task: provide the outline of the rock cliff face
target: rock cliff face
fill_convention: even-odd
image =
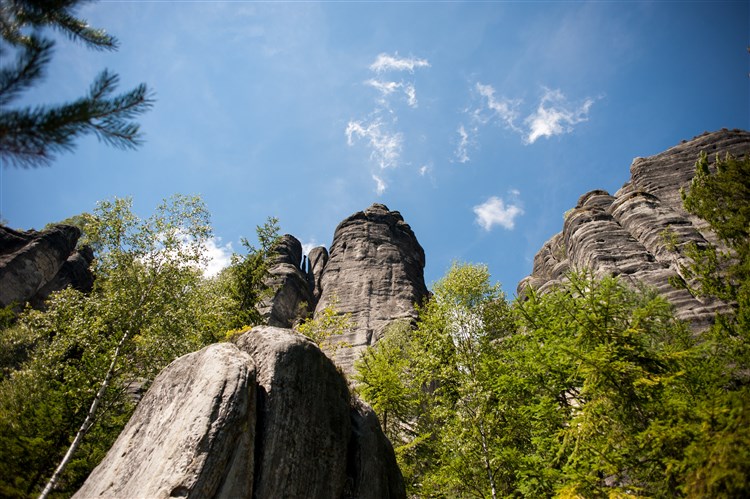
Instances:
[[[320,294],[315,311],[316,317],[326,306],[333,306],[339,313],[350,313],[355,326],[353,331],[331,341],[344,341],[351,347],[339,349],[336,353],[336,363],[350,373],[354,362],[365,348],[381,338],[387,325],[398,319],[413,319],[417,316],[413,305],[421,302],[427,295],[423,271],[425,263],[425,255],[412,230],[397,211],[391,211],[383,204],[374,204],[362,212],[358,212],[342,221],[336,229],[328,260],[316,282],[320,287]]]
[[[38,308],[50,294],[69,285],[84,291],[90,290],[93,284],[93,276],[88,268],[94,257],[90,250],[76,251],[76,244],[80,236],[80,229],[66,225],[58,225],[40,232],[31,230],[23,232],[0,226],[0,308],[15,303],[20,308],[27,302]]]
[[[308,278],[307,271],[301,267],[302,255],[302,247],[300,242],[289,234],[282,236],[275,249],[276,253],[274,261],[270,263],[268,283],[272,290],[272,295],[261,302],[258,308],[266,324],[277,327],[288,328],[293,326],[295,321],[307,317],[314,308],[313,288]]]
[[[312,248],[307,258],[303,257],[300,242],[291,235],[284,235],[276,249],[278,255],[269,270],[273,294],[260,305],[259,309],[269,325],[281,327],[292,327],[297,321],[311,315],[318,318],[326,307],[331,306],[340,314],[350,313],[355,326],[351,332],[331,339],[333,343],[344,342],[347,346],[336,350],[334,361],[348,373],[352,373],[354,362],[366,347],[380,339],[387,325],[397,319],[416,319],[414,305],[421,302],[428,294],[424,280],[425,254],[411,228],[397,211],[391,211],[383,204],[374,204],[365,210],[354,214],[342,221],[335,231],[330,253],[323,247]]]
[[[298,497],[327,499],[338,498],[406,498],[404,484],[394,454],[370,408],[350,396],[345,378],[313,342],[291,330],[262,326],[242,334],[234,344],[215,344],[176,360],[157,377],[113,447],[74,497],[135,497],[166,498],[170,497],[263,498]]]
[[[702,151],[706,152],[712,162],[716,153],[740,156],[750,153],[750,132],[723,130],[702,135],[654,156],[635,159],[631,166],[631,180],[613,195],[601,190],[596,190],[583,195],[574,209],[566,215],[563,230],[547,241],[535,257],[532,273],[518,284],[519,297],[530,286],[543,292],[561,282],[568,270],[589,270],[596,276],[615,275],[634,283],[642,283],[654,287],[674,305],[678,317],[692,322],[697,330],[707,327],[716,313],[729,310],[727,304],[693,296],[686,290],[675,289],[668,281],[673,277],[682,278],[681,265],[687,264],[686,249],[692,242],[700,247],[717,241],[705,222],[687,213],[682,206],[680,189],[687,186],[694,175],[695,163]]]

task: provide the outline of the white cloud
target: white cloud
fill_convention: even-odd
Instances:
[[[500,197],[492,196],[485,202],[474,207],[473,210],[476,215],[476,222],[487,231],[490,231],[494,225],[499,225],[508,230],[513,230],[516,218],[524,213],[523,209],[519,205],[510,203],[506,204]],[[512,195],[517,197],[519,191],[514,191]]]
[[[424,164],[426,165],[422,165],[419,169],[419,173],[421,176],[425,176],[431,169],[431,167],[432,166]]]
[[[354,138],[357,137],[367,140],[368,144],[371,150],[371,158],[375,160],[381,169],[397,166],[403,143],[403,135],[400,133],[393,133],[386,131],[381,119],[377,119],[365,125],[363,122],[353,121],[349,122],[345,131],[348,145],[352,146],[354,143]]]
[[[469,135],[465,128],[463,124],[456,130],[459,135],[459,143],[455,152],[455,157],[459,163],[464,163],[469,162],[470,158],[468,154],[468,147],[470,143],[469,139]]]
[[[517,129],[514,123],[518,116],[517,109],[522,102],[519,100],[515,100],[502,97],[498,99],[495,96],[495,89],[490,85],[485,85],[478,82],[476,85],[476,89],[479,94],[486,102],[486,107],[492,115],[499,119],[510,129]],[[487,118],[482,115],[483,107],[474,112],[475,119],[481,122],[486,122]]]
[[[536,111],[527,117],[523,122],[529,127],[525,139],[526,144],[532,144],[541,137],[549,137],[571,132],[574,125],[588,120],[588,113],[595,100],[588,98],[579,107],[572,107],[560,90],[545,89],[545,93],[542,98]]]
[[[206,265],[203,271],[204,277],[212,277],[216,275],[225,268],[230,265],[233,252],[231,241],[225,245],[221,246],[221,238],[212,238],[206,242],[204,249],[204,253],[206,260]]]
[[[468,150],[472,144],[471,134],[476,134],[481,127],[492,121],[500,122],[504,127],[521,135],[524,143],[528,145],[532,144],[542,137],[548,137],[572,132],[574,125],[587,121],[590,109],[597,98],[586,98],[581,105],[572,105],[560,90],[544,88],[544,92],[535,111],[529,114],[522,123],[518,123],[520,114],[519,110],[523,104],[523,100],[503,97],[497,98],[495,89],[490,85],[477,82],[474,87],[475,92],[479,95],[480,105],[466,109],[472,128],[467,129],[463,124],[458,128],[459,143],[455,153],[457,160],[462,163],[469,160]]]
[[[387,102],[386,98],[395,92],[400,89],[404,93],[408,105],[413,108],[417,107],[416,89],[413,84],[409,83],[389,81],[385,81],[373,79],[366,80],[364,84],[377,90],[381,95],[380,105],[387,107]]]
[[[415,68],[426,67],[430,66],[429,62],[425,59],[420,59],[412,57],[406,58],[400,58],[397,53],[393,56],[382,53],[377,56],[375,61],[370,66],[370,70],[379,73],[390,71],[406,71],[413,72]]]
[[[317,241],[313,238],[307,242],[301,243],[303,256],[304,255],[309,255],[310,252],[313,248],[321,246],[321,245],[317,243]]]
[[[375,180],[376,184],[376,192],[378,195],[382,195],[385,191],[387,187],[387,185],[384,180],[380,177],[374,174],[372,176],[373,180]]]
[[[417,107],[416,90],[413,84],[406,84],[403,88],[405,93],[407,97],[407,102],[409,106],[415,108]]]
[[[390,81],[384,81],[371,79],[366,81],[365,80],[365,85],[372,87],[379,91],[383,96],[387,96],[393,93],[398,89],[402,87],[401,83]]]

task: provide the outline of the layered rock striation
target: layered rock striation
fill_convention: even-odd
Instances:
[[[677,317],[691,322],[698,331],[711,323],[716,313],[729,311],[729,305],[718,301],[694,296],[684,289],[678,289],[670,284],[670,279],[685,279],[683,268],[689,261],[685,251],[693,244],[699,247],[718,243],[706,222],[687,213],[682,206],[680,188],[687,188],[695,172],[695,164],[701,152],[706,152],[712,162],[716,154],[740,156],[750,153],[750,132],[737,130],[723,130],[707,133],[651,157],[635,159],[631,166],[631,179],[613,195],[601,190],[595,190],[581,196],[575,208],[566,214],[563,230],[546,242],[535,257],[532,273],[518,284],[518,293],[521,297],[529,286],[543,293],[563,281],[569,270],[588,270],[598,277],[607,275],[618,276],[634,284],[642,283],[654,288],[674,305]]]
[[[93,275],[89,269],[94,255],[88,247],[77,251],[76,246],[81,233],[77,227],[66,225],[57,225],[42,231],[17,231],[0,225],[0,308],[13,304],[19,309],[27,303],[40,308],[44,301],[52,292],[71,286],[82,291],[89,291],[93,285]]]
[[[366,347],[375,343],[381,338],[387,326],[394,321],[402,319],[412,320],[416,318],[415,304],[421,303],[428,294],[424,280],[425,254],[414,233],[399,212],[390,210],[383,204],[374,204],[364,211],[355,213],[340,223],[335,231],[328,260],[317,279],[320,287],[320,293],[315,310],[315,316],[319,316],[325,308],[331,306],[339,313],[349,313],[355,326],[351,331],[330,340],[334,342],[344,342],[348,347],[336,350],[335,360],[347,373],[352,371],[354,362]]]
[[[296,497],[315,498],[406,498],[404,484],[392,448],[382,432],[372,410],[349,393],[345,378],[313,342],[291,330],[262,326],[244,333],[232,344],[215,344],[176,360],[157,377],[112,448],[74,497],[138,497],[161,498],[175,497],[258,498]]]
[[[354,327],[348,332],[331,338],[331,343],[346,345],[336,350],[334,361],[348,373],[353,372],[353,364],[365,348],[379,340],[390,323],[403,319],[412,320],[416,318],[415,304],[421,303],[428,294],[424,279],[425,254],[414,233],[399,212],[390,210],[383,204],[374,204],[365,210],[354,214],[342,221],[336,229],[330,251],[323,247],[313,248],[305,259],[302,253],[300,241],[290,235],[284,235],[276,248],[276,257],[270,266],[268,283],[273,293],[258,307],[269,326],[292,327],[299,321],[309,316],[318,319],[327,307],[331,307],[339,314],[350,314]]]

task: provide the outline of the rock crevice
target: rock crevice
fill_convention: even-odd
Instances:
[[[240,335],[234,344],[226,343],[215,344],[177,359],[158,376],[111,449],[74,497],[138,497],[161,498],[175,497],[258,498],[297,497],[328,499],[333,498],[406,498],[404,485],[393,451],[371,409],[349,393],[347,381],[327,356],[310,340],[292,330],[260,325]]]

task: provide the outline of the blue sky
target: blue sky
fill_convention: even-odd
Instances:
[[[254,238],[254,228],[270,215],[279,217],[282,230],[295,235],[306,245],[329,245],[336,225],[345,217],[378,201],[402,213],[427,253],[427,284],[442,276],[453,260],[485,263],[511,297],[519,280],[531,271],[534,253],[562,227],[562,216],[584,192],[598,188],[614,192],[628,179],[632,158],[654,154],[703,132],[723,128],[750,128],[750,8],[748,2],[325,2],[249,2],[105,1],[86,5],[78,14],[120,39],[119,52],[94,52],[60,38],[45,82],[25,95],[27,103],[58,103],[81,96],[102,68],[120,73],[122,91],[145,81],[156,94],[156,106],[140,119],[147,142],[135,152],[111,149],[90,136],[80,141],[75,152],[62,155],[49,167],[27,170],[4,167],[0,170],[0,214],[12,228],[36,228],[93,208],[98,200],[132,195],[137,213],[147,216],[160,200],[175,193],[201,194],[212,215],[218,254],[241,250],[240,237]]]

